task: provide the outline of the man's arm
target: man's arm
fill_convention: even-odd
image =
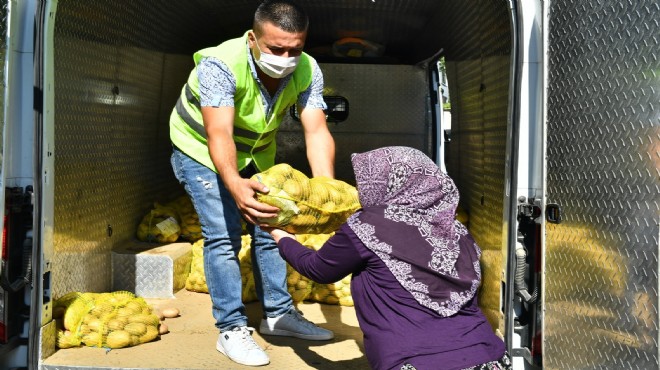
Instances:
[[[208,145],[210,156],[225,186],[235,200],[240,211],[249,222],[259,224],[256,218],[268,218],[277,216],[278,208],[259,202],[255,198],[256,192],[268,193],[269,189],[262,184],[254,180],[241,178],[238,172],[236,148],[233,137],[234,107],[202,107],[201,110],[208,139]]]
[[[323,110],[327,108],[323,98],[323,92],[324,86],[323,73],[318,65],[314,60],[313,64],[312,81],[309,87],[301,95],[298,102],[299,106],[300,117],[304,131],[307,157],[311,168],[313,177],[323,176],[334,178],[335,142],[328,128],[325,114]]]
[[[306,145],[306,153],[312,172],[313,177],[324,176],[334,178],[335,143],[327,125],[325,114],[322,109],[316,108],[303,108],[299,115],[302,123]]]

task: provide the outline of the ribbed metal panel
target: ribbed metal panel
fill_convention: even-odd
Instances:
[[[469,3],[461,3],[460,16],[450,17],[448,26],[454,39],[446,50],[446,55],[451,104],[451,139],[447,161],[447,170],[458,186],[461,197],[460,205],[469,213],[469,229],[484,252],[482,259],[484,273],[480,299],[480,305],[494,328],[502,328],[500,301],[500,284],[502,273],[503,228],[505,224],[503,216],[504,187],[508,105],[511,62],[510,56],[511,36],[508,24],[510,17],[504,1],[478,1]]]
[[[60,4],[70,9],[73,22],[81,24],[75,29],[81,31],[80,36],[92,40],[114,43],[119,40],[124,44],[173,53],[190,54],[196,50],[220,43],[226,39],[240,36],[252,26],[254,12],[259,2],[239,0],[156,0],[136,2],[117,1],[113,2],[82,2],[75,0],[60,0]],[[437,32],[445,23],[432,21],[432,17],[439,15],[444,19],[454,15],[443,10],[456,2],[449,0],[408,0],[404,2],[396,0],[359,1],[345,0],[324,1],[300,0],[310,18],[310,37],[306,44],[306,49],[326,55],[335,41],[345,37],[358,37],[385,45],[389,60],[413,63],[434,53],[437,49],[429,51],[427,44],[417,44],[416,40],[422,36],[419,31]],[[89,14],[94,14],[93,21],[98,28],[106,30],[102,35],[85,28],[91,19]],[[121,13],[121,17],[113,16]],[[140,37],[135,35],[150,35]]]
[[[329,125],[336,143],[336,177],[349,182],[355,181],[350,159],[350,154],[392,145],[406,145],[430,153],[430,146],[428,142],[430,134],[430,115],[428,109],[427,73],[418,67],[403,65],[337,64],[322,64],[326,94],[345,97],[349,104],[349,115],[346,121]],[[278,137],[278,161],[284,161],[310,175],[301,125],[289,117],[282,125],[281,133]]]
[[[148,298],[175,298],[174,294],[185,287],[185,284],[191,269],[192,252],[190,243],[184,242],[162,245],[135,241],[131,243],[126,243],[122,248],[115,248],[112,254],[113,290],[123,290],[133,292],[139,297]]]
[[[167,117],[164,113],[173,107],[176,94],[169,92],[166,97],[161,91],[165,83],[182,86],[188,71],[182,72],[176,63],[169,63],[162,52],[131,46],[144,44],[153,32],[140,33],[150,25],[139,23],[124,24],[122,17],[110,16],[110,10],[98,6],[85,8],[87,1],[59,1],[55,33],[55,170],[55,222],[53,273],[53,293],[56,297],[70,291],[106,291],[111,289],[111,249],[134,236],[137,224],[154,201],[168,200],[181,191],[169,167],[169,153]],[[97,27],[100,21],[113,23],[102,29]],[[140,9],[122,9],[127,13]]]
[[[660,27],[658,23],[659,6],[657,1],[626,1],[603,0],[590,2],[552,1],[550,7],[548,116],[547,121],[547,202],[559,204],[563,210],[563,223],[548,224],[546,229],[545,324],[544,366],[548,369],[655,369],[659,368],[658,345],[659,326],[658,313],[658,218],[660,214],[660,78]]]

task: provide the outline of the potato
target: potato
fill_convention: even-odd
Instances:
[[[131,343],[131,336],[128,332],[121,330],[113,331],[106,336],[106,343],[109,348],[121,348],[129,346]]]
[[[161,323],[158,328],[158,331],[160,335],[169,333],[169,329],[167,325],[165,323]]]
[[[87,346],[93,347],[94,346],[101,346],[103,342],[102,334],[100,333],[94,332],[90,332],[90,333],[83,336],[82,338],[82,342]]]
[[[180,315],[180,311],[176,308],[172,307],[168,308],[166,308],[161,310],[162,315],[166,318],[175,318],[179,316]]]
[[[143,335],[147,332],[147,325],[143,323],[139,322],[131,322],[133,323],[128,323],[124,328],[124,330],[132,335],[142,336]]]
[[[152,314],[147,315],[143,314],[138,314],[128,317],[128,322],[130,323],[135,322],[139,322],[147,325],[156,326],[160,323],[160,319],[156,315]]]
[[[107,326],[110,330],[122,330],[128,323],[128,319],[124,318],[116,318],[108,321]]]
[[[145,334],[141,335],[139,339],[140,343],[146,343],[152,341],[158,337],[159,335],[159,331],[156,327],[152,326],[148,326]]]

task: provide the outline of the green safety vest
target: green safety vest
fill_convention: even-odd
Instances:
[[[248,60],[247,31],[243,37],[229,40],[215,47],[207,48],[194,53],[195,67],[191,73],[170,116],[170,139],[175,146],[195,160],[216,172],[207,147],[207,137],[202,118],[200,103],[199,83],[197,73],[197,65],[205,57],[214,57],[224,62],[233,74],[236,81],[236,89],[234,97],[235,114],[234,119],[233,138],[236,145],[238,170],[245,168],[252,160],[260,172],[274,165],[276,149],[276,133],[284,116],[292,105],[296,104],[299,94],[310,86],[312,78],[312,68],[311,57],[303,52],[298,65],[286,86],[273,104],[271,116],[267,118],[258,84],[252,74]]]

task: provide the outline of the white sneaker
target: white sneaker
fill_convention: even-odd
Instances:
[[[297,309],[291,309],[290,311],[278,317],[262,319],[259,330],[260,333],[265,335],[288,336],[310,340],[328,340],[334,338],[334,332],[320,327],[305,319]]]
[[[216,345],[216,349],[231,359],[231,360],[240,364],[251,366],[259,366],[269,364],[269,357],[260,346],[256,343],[252,337],[253,328],[245,326],[241,326],[220,334]]]

